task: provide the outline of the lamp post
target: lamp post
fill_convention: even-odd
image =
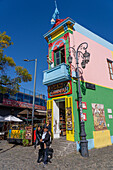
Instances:
[[[71,48],[73,50],[75,59],[76,59],[76,64],[77,68],[76,68],[78,83],[78,96],[79,102],[80,118],[80,150],[81,154],[83,157],[87,157],[89,156],[88,151],[88,141],[86,139],[85,126],[83,118],[82,105],[82,100],[81,91],[80,84],[79,69],[79,63],[78,56],[79,58],[81,55],[82,59],[81,65],[83,69],[87,66],[86,65],[89,61],[90,57],[90,53],[87,52],[88,44],[86,42],[82,42],[84,43],[81,43],[78,47],[76,52],[75,49],[72,47],[68,47]],[[70,65],[72,62],[72,58],[69,54],[68,61]],[[84,53],[82,52],[85,51]],[[79,53],[79,56],[78,55]]]
[[[34,115],[35,101],[35,97],[36,83],[36,78],[37,64],[37,59],[27,60],[29,59],[24,59],[24,61],[30,62],[31,61],[35,61],[35,68],[34,81],[34,87],[33,94],[33,98],[32,111],[32,127],[34,127]]]

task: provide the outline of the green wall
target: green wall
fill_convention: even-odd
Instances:
[[[104,106],[105,115],[106,125],[109,124],[108,130],[110,130],[110,133],[112,137],[113,135],[113,119],[109,119],[109,115],[107,111],[108,108],[113,110],[113,90],[111,89],[96,85],[96,90],[86,89],[85,87],[85,83],[81,82],[82,100],[82,101],[87,103],[87,109],[83,109],[83,112],[86,113],[87,117],[87,121],[85,123],[85,130],[87,135],[86,137],[87,139],[91,139],[93,138],[94,124],[92,109],[92,103],[103,104]],[[79,137],[80,130],[79,119],[79,115],[77,107],[77,102],[76,100],[78,99],[77,92],[77,80],[72,81],[73,105],[74,110],[75,132],[75,139],[76,141],[80,140]],[[113,116],[113,113],[112,114]]]

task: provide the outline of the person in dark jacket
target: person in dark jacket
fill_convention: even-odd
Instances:
[[[47,120],[47,124],[44,125],[45,128],[47,126],[48,127],[48,131],[50,135],[50,143],[52,143],[51,136],[51,121],[49,120]]]
[[[42,131],[40,126],[38,126],[36,132],[36,138],[35,145],[34,146],[36,150],[36,146],[40,144],[40,140],[42,136]]]
[[[50,135],[48,131],[48,126],[45,126],[44,129],[42,136],[42,139],[40,141],[42,145],[43,143],[44,148],[43,152],[44,150],[44,161],[43,159],[44,167],[48,162],[48,154],[50,143]]]

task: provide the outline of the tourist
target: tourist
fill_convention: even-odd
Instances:
[[[36,150],[36,146],[40,144],[40,140],[42,136],[42,130],[40,126],[38,126],[36,132],[36,138],[35,145],[34,146]]]
[[[48,154],[50,143],[50,135],[48,130],[48,126],[45,126],[44,129],[42,136],[42,138],[40,140],[41,144],[41,148],[43,151],[44,156],[43,160],[44,166],[45,168],[45,166],[48,162]],[[41,158],[38,158],[38,162],[39,160]]]

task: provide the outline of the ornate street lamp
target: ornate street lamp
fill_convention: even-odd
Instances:
[[[77,67],[76,69],[78,82],[78,89],[79,97],[78,95],[79,100],[79,104],[80,116],[80,129],[81,127],[80,132],[80,150],[81,154],[83,157],[87,157],[89,156],[88,149],[88,141],[86,139],[85,126],[83,118],[82,105],[82,100],[81,91],[80,84],[79,69],[79,65],[78,58],[80,56],[81,56],[83,60],[82,59],[81,65],[83,69],[87,66],[86,65],[89,61],[90,57],[90,53],[88,53],[86,49],[88,48],[88,44],[86,42],[82,42],[84,43],[81,43],[78,47],[76,52],[75,49],[72,47],[68,47],[71,48],[73,50],[75,59],[76,59],[76,63]],[[72,62],[72,58],[69,53],[68,61],[70,65]],[[78,56],[78,52],[80,55]],[[85,51],[84,53],[82,52]]]

